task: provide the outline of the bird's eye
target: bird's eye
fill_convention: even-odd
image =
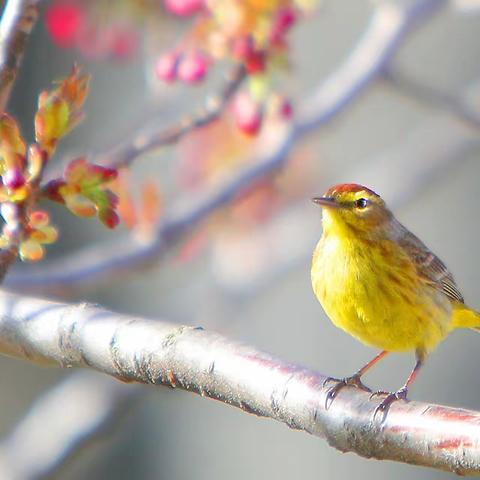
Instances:
[[[355,201],[355,207],[359,209],[363,209],[367,207],[368,203],[367,199],[363,198],[361,198]]]

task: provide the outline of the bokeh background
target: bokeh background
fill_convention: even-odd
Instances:
[[[149,269],[102,284],[68,293],[67,300],[96,302],[117,311],[205,327],[271,352],[282,358],[336,376],[348,375],[375,354],[330,324],[310,289],[310,255],[321,232],[320,213],[308,199],[336,182],[365,182],[394,205],[397,216],[444,260],[452,271],[468,303],[480,309],[479,214],[480,143],[477,131],[441,106],[428,104],[401,93],[381,78],[341,115],[302,141],[293,152],[294,162],[309,180],[299,183],[297,194],[243,237],[228,236],[232,223],[222,217],[200,251],[186,259],[179,257],[184,244]],[[337,452],[320,439],[198,396],[164,388],[142,387],[141,398],[114,420],[101,438],[83,448],[56,474],[56,478],[139,479],[351,478],[446,478],[451,475],[396,463],[375,461]],[[41,20],[32,34],[10,106],[28,139],[33,137],[32,123],[38,92],[66,74],[76,60],[94,77],[86,107],[86,122],[64,141],[57,155],[58,162],[73,153],[102,152],[152,120],[166,126],[201,105],[206,93],[215,90],[221,75],[215,72],[200,87],[166,86],[151,78],[152,54],[147,47],[129,61],[96,61],[83,58],[78,52],[54,47]],[[394,68],[420,83],[469,103],[470,108],[480,108],[480,98],[474,86],[480,77],[480,9],[472,2],[452,2],[412,33],[393,60]],[[341,63],[355,46],[368,23],[377,2],[360,0],[326,0],[310,18],[291,30],[292,68],[281,80],[294,105]],[[480,335],[466,331],[454,332],[429,359],[410,395],[413,399],[478,409],[480,405]],[[7,436],[37,398],[73,373],[2,358],[0,372],[3,387],[0,399],[0,432]],[[161,192],[166,209],[187,194],[175,185],[175,170],[182,149],[171,148],[149,153],[134,163],[132,183],[153,178]],[[108,242],[121,233],[112,233],[91,222],[53,208],[54,219],[61,231],[61,241],[49,250],[47,261],[91,242]],[[375,387],[393,389],[402,384],[413,363],[413,355],[391,355],[368,375],[367,383]],[[167,47],[185,27],[185,23],[165,15],[158,41]],[[58,409],[58,418],[68,420],[69,403]],[[437,169],[435,160],[448,153]],[[45,424],[45,437],[51,433]]]

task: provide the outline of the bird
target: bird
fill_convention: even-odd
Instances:
[[[407,400],[408,389],[412,385],[427,357],[450,332],[457,328],[480,329],[480,313],[468,307],[452,275],[443,262],[417,237],[398,221],[379,195],[367,187],[352,182],[333,186],[322,196],[315,197],[311,200],[321,207],[323,232],[314,250],[311,268],[311,280],[314,293],[333,324],[366,345],[381,350],[374,358],[352,375],[341,379],[327,378],[335,383],[327,392],[325,407],[329,406],[342,388],[352,386],[372,392],[360,379],[369,369],[391,352],[415,352],[415,365],[403,386],[395,392],[377,391],[372,396],[385,396],[375,410],[374,416],[381,412],[385,417],[392,403],[398,400]]]

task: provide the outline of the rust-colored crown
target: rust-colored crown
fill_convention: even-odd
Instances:
[[[347,183],[343,184],[340,184],[330,187],[326,193],[326,196],[330,196],[333,197],[337,194],[348,193],[354,193],[364,191],[368,193],[377,197],[381,197],[377,193],[366,187],[358,184],[352,183]]]

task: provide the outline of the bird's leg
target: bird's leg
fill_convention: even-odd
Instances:
[[[378,395],[387,395],[382,401],[376,408],[374,414],[374,419],[379,413],[383,415],[382,416],[382,423],[385,419],[387,414],[390,407],[393,402],[400,400],[407,400],[407,396],[408,390],[410,386],[415,380],[418,374],[418,373],[424,362],[424,355],[417,353],[417,358],[416,363],[414,367],[402,388],[395,392],[385,392],[381,391],[372,393],[371,398]]]
[[[390,352],[382,351],[350,377],[346,377],[342,379],[337,379],[329,376],[324,382],[323,387],[329,382],[336,382],[327,392],[325,403],[325,408],[328,409],[340,390],[347,386],[353,386],[369,392],[372,390],[362,383],[361,378],[366,372],[385,356]]]

